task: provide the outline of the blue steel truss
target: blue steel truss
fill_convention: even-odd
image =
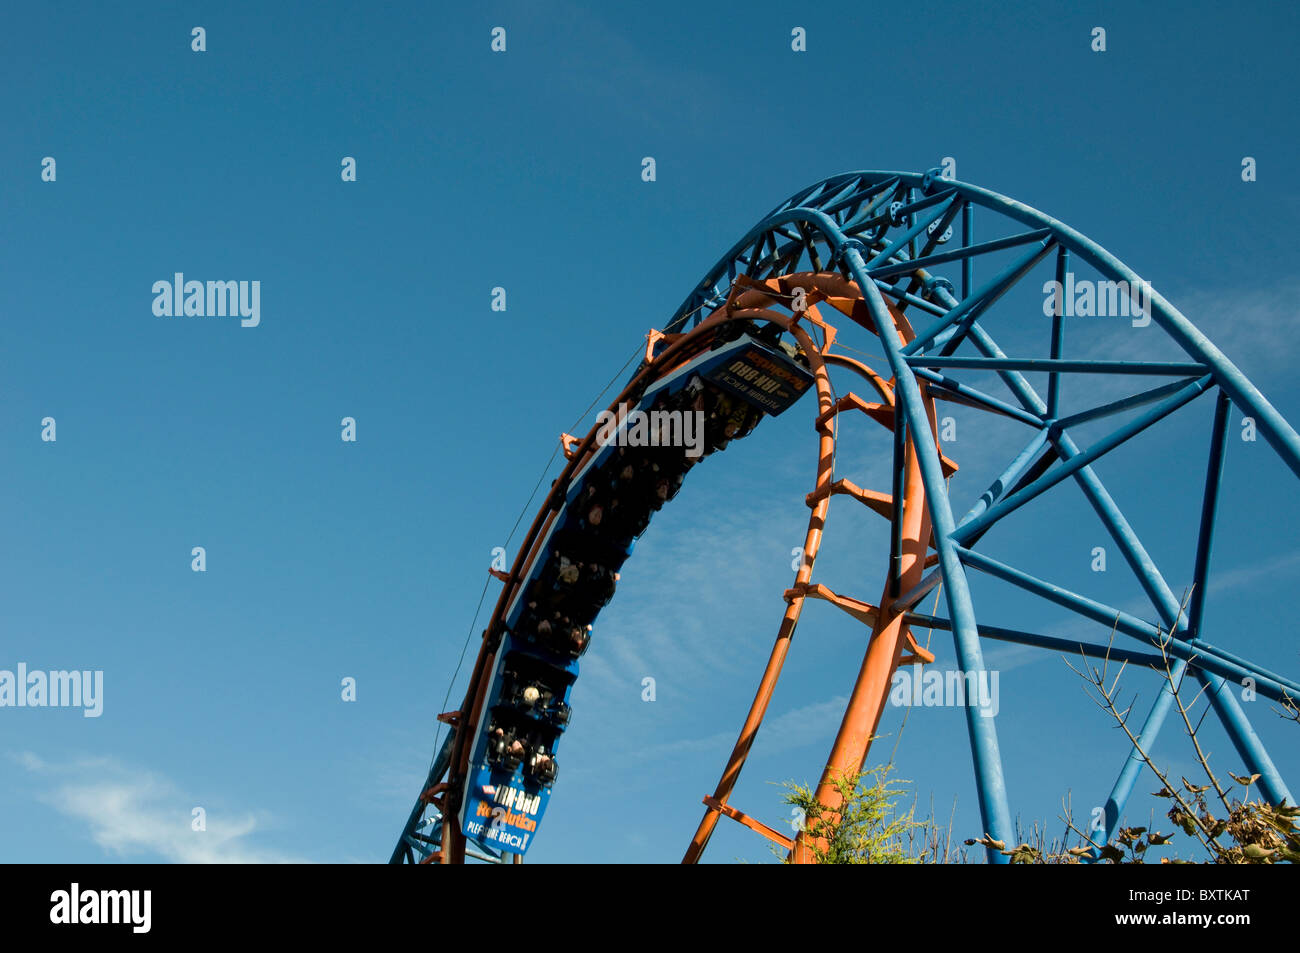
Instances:
[[[1201,631],[1230,408],[1246,413],[1289,470],[1300,477],[1300,436],[1239,370],[1190,321],[1109,252],[1067,225],[1005,196],[942,176],[938,168],[925,173],[857,172],[835,176],[805,189],[774,209],[714,265],[664,328],[667,333],[686,331],[727,301],[738,275],[760,280],[799,271],[836,272],[860,286],[902,407],[894,439],[894,499],[901,499],[905,434],[932,432],[920,390],[1024,424],[1030,436],[994,482],[960,518],[955,516],[934,440],[915,441],[920,473],[931,514],[937,565],[917,587],[899,594],[895,575],[891,592],[913,626],[952,631],[961,670],[982,680],[985,638],[1164,669],[1169,657],[1175,682],[1188,673],[1201,683],[1241,758],[1270,802],[1295,801],[1230,688],[1249,677],[1262,697],[1291,703],[1300,698],[1300,683],[1205,641]],[[1092,466],[1098,459],[1209,391],[1215,401],[1190,598],[1182,605]],[[983,320],[1012,288],[1054,255],[1055,278],[1064,284],[1073,255],[1108,281],[1146,289],[1149,318],[1187,356],[1184,362],[1068,359],[1061,308],[1053,313],[1044,356],[1007,356]],[[1068,478],[1078,485],[1150,601],[1153,618],[1141,618],[1041,579],[976,550],[980,538],[1002,518]],[[996,578],[1137,642],[1139,648],[1078,642],[978,621],[967,578],[972,571]],[[995,840],[1014,843],[995,720],[968,704],[966,718],[983,826]],[[1062,416],[1060,408],[1061,381],[1075,374],[1111,374],[1149,381],[1173,378],[1101,406]],[[426,805],[418,802],[393,858],[428,856],[437,849],[439,818],[425,819]],[[1134,745],[1105,804],[1105,840],[1113,838],[1144,761]],[[1141,413],[1084,448],[1071,435],[1076,426],[1139,409]],[[1147,752],[1174,701],[1166,682],[1136,737]],[[921,315],[914,340],[904,343],[890,315],[889,306]],[[942,583],[947,617],[917,613],[917,603]],[[1000,397],[968,382],[973,373],[994,374],[1009,394]],[[1013,257],[978,284],[975,263],[1008,253]],[[449,746],[435,758],[426,788],[445,776]],[[1045,397],[1024,376],[1031,371],[1049,375]],[[992,239],[974,240],[975,210],[988,225]],[[899,565],[895,525],[889,571]],[[1001,852],[989,849],[989,862],[1006,862]],[[976,354],[955,354],[964,343]]]
[[[1173,682],[1189,669],[1208,691],[1211,704],[1264,795],[1272,802],[1295,801],[1229,686],[1250,677],[1260,695],[1279,701],[1300,699],[1300,684],[1203,640],[1201,626],[1230,406],[1247,415],[1290,470],[1300,477],[1300,436],[1247,378],[1177,309],[1104,248],[1063,223],[1001,194],[943,177],[935,168],[926,173],[858,172],[839,175],[806,188],[773,210],[719,260],[677,311],[665,330],[685,331],[724,303],[738,274],[759,280],[808,268],[838,272],[861,287],[896,385],[905,427],[913,433],[930,431],[919,388],[1022,422],[1033,430],[1022,451],[967,513],[955,519],[934,442],[917,441],[921,477],[931,510],[939,566],[923,582],[894,603],[911,609],[942,580],[948,618],[909,613],[915,625],[952,630],[960,668],[979,677],[984,669],[981,640],[987,638],[1149,665],[1164,670],[1164,655],[1171,657]],[[1217,393],[1189,605],[1183,607],[1091,465],[1099,458],[1208,391]],[[1188,356],[1183,362],[1066,360],[1062,308],[1054,308],[1045,357],[1011,357],[1002,351],[982,319],[1004,295],[1053,254],[1056,280],[1064,283],[1072,254],[1107,280],[1145,291],[1150,319]],[[976,552],[975,543],[994,523],[1066,478],[1073,479],[1094,509],[1153,605],[1153,622],[1107,606]],[[1129,652],[1118,646],[1086,645],[977,622],[968,582],[971,570],[998,578],[1161,652]],[[1013,833],[995,722],[968,705],[966,715],[983,824],[995,839],[1012,844]],[[1059,412],[1060,382],[1066,374],[1105,374],[1176,379],[1097,408],[1062,417]],[[1135,745],[1105,804],[1105,838],[1113,838],[1143,762]],[[1071,437],[1071,427],[1140,407],[1148,409],[1084,449]],[[1174,699],[1167,682],[1137,735],[1148,752]],[[887,302],[925,315],[914,340],[904,345],[889,314]],[[1011,394],[1007,401],[955,378],[961,371],[994,372]],[[990,278],[977,285],[974,266],[982,256],[1020,252]],[[983,243],[974,241],[975,209],[1012,231]],[[1046,372],[1049,382],[1045,399],[1026,381],[1025,372]],[[902,441],[895,440],[894,471],[903,473]],[[932,273],[943,266],[961,270],[955,282]],[[953,356],[968,341],[978,355]],[[988,851],[991,863],[1007,860],[998,851]]]

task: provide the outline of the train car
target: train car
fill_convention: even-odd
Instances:
[[[490,855],[525,853],[543,816],[558,769],[553,752],[570,716],[569,694],[577,674],[577,662],[521,645],[504,650],[496,667],[478,736],[473,750],[461,818],[462,832]]]
[[[465,838],[491,857],[525,853],[533,842],[558,774],[557,750],[570,718],[570,695],[598,613],[612,598],[619,570],[656,510],[676,495],[688,470],[702,458],[749,434],[765,414],[779,415],[812,386],[813,378],[801,354],[749,325],[726,325],[647,386],[634,404],[609,413],[591,454],[573,474],[562,504],[502,617],[497,662],[480,712],[458,819]]]

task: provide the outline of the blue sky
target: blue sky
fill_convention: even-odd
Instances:
[[[1,325],[0,667],[104,670],[104,713],[0,708],[0,859],[26,861],[385,860],[424,775],[439,711],[495,547],[505,540],[558,438],[719,256],[772,206],[816,179],[851,169],[924,170],[953,155],[958,178],[1003,192],[1073,225],[1125,260],[1212,337],[1290,420],[1300,419],[1300,391],[1292,377],[1297,195],[1293,177],[1296,10],[1267,4],[1039,5],[914,4],[867,10],[860,4],[658,4],[638,9],[578,4],[397,5],[30,4],[10,12],[0,42],[4,321]],[[555,795],[530,861],[678,860],[733,742],[779,621],[815,468],[815,439],[803,404],[699,469],[641,540],[584,661]],[[1231,443],[1208,618],[1214,641],[1294,675],[1300,665],[1284,605],[1300,579],[1294,479],[1263,444]],[[1002,672],[999,727],[1014,812],[1059,830],[1060,799],[1070,792],[1079,815],[1103,799],[1127,751],[1059,657],[996,646],[988,661]],[[862,656],[863,633],[826,606],[811,605],[734,804],[773,825],[785,820],[778,782],[815,780]],[[1099,468],[1177,589],[1187,582],[1210,405]],[[1103,529],[1065,487],[989,550],[1119,606],[1141,597],[1115,555],[1104,577],[1088,568]],[[898,771],[960,838],[981,834],[960,710],[912,710],[897,754]],[[840,504],[817,573],[834,588],[875,602],[884,572],[882,525]],[[190,278],[261,281],[261,320],[155,317],[151,286],[180,270]],[[854,482],[886,489],[888,436],[861,426],[842,465]],[[1067,617],[976,585],[975,599],[1000,620],[1067,632]],[[1247,709],[1286,778],[1300,784],[1296,737],[1262,702]],[[757,836],[724,820],[709,850],[712,861],[771,860]],[[973,417],[947,452],[973,470],[995,461]],[[1169,730],[1158,754],[1191,778],[1191,749]],[[1126,675],[1143,712],[1156,682]],[[889,712],[881,752],[893,747],[902,713]],[[1238,770],[1225,737],[1211,731],[1211,749]],[[950,638],[934,633],[939,666],[953,661]],[[807,28],[808,53],[790,51],[792,27]],[[1258,182],[1241,182],[1242,156],[1258,159]],[[507,52],[489,50],[492,27],[507,28]],[[206,547],[207,572],[191,572],[191,547]],[[1090,51],[1092,27],[1107,28],[1107,52]],[[340,181],[342,157],[357,158],[357,182]],[[339,440],[342,417],[357,419],[357,442]],[[641,181],[641,157],[656,157],[657,182]],[[207,52],[190,50],[192,27],[207,29]],[[57,443],[39,439],[45,416],[57,419]],[[208,831],[190,831],[193,807],[206,809]],[[40,181],[44,156],[56,158],[57,181]],[[342,678],[356,678],[357,701],[340,700]],[[657,679],[657,701],[641,701],[643,677]],[[507,311],[490,310],[495,286],[507,288]]]

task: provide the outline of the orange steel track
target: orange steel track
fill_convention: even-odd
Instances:
[[[822,303],[870,332],[876,332],[857,284],[835,273],[801,272],[761,281],[738,276],[725,303],[687,333],[668,335],[652,330],[647,338],[646,362],[609,407],[615,413],[636,394],[692,356],[722,323],[743,320],[770,322],[789,331],[808,356],[817,394],[818,459],[814,487],[805,500],[811,511],[801,561],[793,586],[783,594],[787,605],[768,661],[738,738],[682,862],[698,862],[721,815],[738,821],[788,850],[792,863],[812,863],[816,846],[802,833],[793,841],[731,806],[730,798],[768,708],[806,599],[824,599],[871,628],[871,637],[836,738],[815,794],[825,813],[833,814],[841,804],[836,779],[862,770],[886,702],[893,673],[899,665],[933,661],[933,656],[916,643],[904,618],[906,607],[890,607],[895,596],[920,584],[931,542],[931,527],[912,433],[906,433],[901,512],[890,494],[867,490],[834,475],[837,415],[859,411],[893,432],[895,425],[894,385],[858,360],[833,351],[837,328],[824,320],[817,306]],[[536,516],[508,573],[492,573],[504,583],[483,638],[461,708],[438,717],[455,731],[447,783],[428,789],[422,799],[438,807],[443,816],[441,849],[422,862],[463,863],[466,845],[456,817],[470,752],[492,670],[501,622],[563,501],[570,479],[596,450],[597,425],[581,440],[564,433],[560,439],[567,463]],[[854,499],[898,525],[894,535],[901,538],[898,563],[887,572],[879,606],[841,595],[811,580],[832,497],[839,495]],[[853,372],[870,386],[876,399],[869,402],[851,391],[835,399],[828,369],[833,366]],[[938,445],[934,404],[923,380],[918,382],[930,425],[926,438]],[[909,322],[891,302],[888,309],[904,344],[915,337]],[[778,306],[789,309],[802,288],[805,310],[791,312],[774,310]],[[956,465],[941,456],[945,476],[955,471]],[[668,345],[656,356],[652,348],[662,341]]]

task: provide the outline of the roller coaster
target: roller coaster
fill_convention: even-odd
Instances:
[[[437,717],[448,729],[392,854],[392,863],[520,862],[535,838],[557,779],[564,730],[581,709],[572,696],[597,615],[613,596],[619,572],[656,510],[675,497],[691,470],[811,393],[815,394],[816,469],[803,552],[753,703],[682,860],[699,861],[721,816],[772,840],[796,863],[815,859],[807,831],[790,838],[733,807],[730,798],[765,717],[806,601],[822,599],[871,631],[865,655],[815,795],[832,812],[842,803],[835,780],[864,766],[897,668],[934,661],[912,629],[951,631],[961,672],[983,674],[985,639],[1104,659],[1171,674],[1143,721],[1139,739],[1147,746],[1157,737],[1183,677],[1199,684],[1263,796],[1275,804],[1293,798],[1232,689],[1249,679],[1260,696],[1288,705],[1300,698],[1300,683],[1206,640],[1202,626],[1231,409],[1246,415],[1292,475],[1300,476],[1300,436],[1203,333],[1128,267],[1083,234],[1031,207],[932,170],[925,173],[861,172],[838,175],[804,189],[770,212],[713,266],[661,330],[650,331],[639,366],[585,437],[560,435],[564,462],[507,571],[489,570],[502,583],[460,706]],[[1181,602],[1094,469],[1098,460],[1208,393],[1213,409],[1200,496],[1192,587]],[[1149,611],[1130,614],[980,552],[976,545],[996,523],[1066,480],[1088,501],[1149,602]],[[881,592],[876,604],[834,591],[812,578],[831,503],[837,496],[858,502],[890,523]],[[949,478],[958,468],[940,443],[940,400],[1000,418],[1024,428],[986,491],[964,502],[951,498]],[[1095,276],[1089,308],[1129,317],[1178,351],[1179,360],[1141,360],[1095,351],[1067,357],[1066,327],[1080,268]],[[1065,610],[1096,629],[1097,640],[1081,642],[1001,625],[976,612],[969,578],[979,572]],[[967,704],[965,716],[982,824],[995,841],[1015,842],[995,719]],[[834,472],[839,419],[861,415],[884,428],[892,445],[892,485],[869,490]],[[1134,745],[1105,802],[1104,837],[1113,838],[1144,761]],[[1066,410],[1062,383],[1100,378],[1124,383],[1124,396]],[[877,371],[840,342],[840,330],[871,336],[884,362]],[[919,611],[930,593],[941,595],[946,613]],[[1100,422],[1109,429],[1080,446],[1081,429]],[[1043,303],[1041,319],[1024,320],[1030,300]],[[1031,386],[1027,374],[1046,374],[1045,394]],[[832,386],[831,371],[865,393]],[[988,862],[1006,862],[1003,852],[988,848]],[[992,331],[1016,345],[1005,353]]]

